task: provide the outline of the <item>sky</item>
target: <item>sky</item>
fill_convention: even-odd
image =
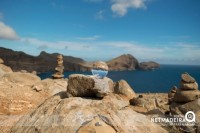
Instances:
[[[68,55],[82,58],[88,61],[101,60],[109,60],[122,54],[131,54],[140,61],[148,61],[152,60],[162,64],[181,64],[200,65],[200,0],[0,0],[0,46],[18,51],[22,51],[28,54],[38,56],[42,50],[51,53],[60,53],[64,55]]]

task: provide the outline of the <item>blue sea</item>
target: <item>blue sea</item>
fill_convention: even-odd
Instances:
[[[178,88],[181,77],[180,77],[182,73],[187,72],[196,79],[197,82],[200,83],[200,66],[193,66],[175,65],[160,65],[162,66],[158,69],[155,69],[151,71],[142,71],[138,70],[134,71],[109,71],[107,77],[111,78],[114,81],[118,81],[122,79],[126,80],[136,93],[140,93],[155,92],[153,93],[160,92],[164,92],[162,93],[168,92],[175,84]],[[67,79],[70,74],[74,74],[76,73],[81,74],[85,74],[90,75],[93,73],[89,72],[65,72],[64,74]],[[53,73],[43,73],[41,74],[38,75],[42,78],[40,79],[50,78],[52,74]]]

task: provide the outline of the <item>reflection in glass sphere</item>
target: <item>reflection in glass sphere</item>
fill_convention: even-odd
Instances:
[[[92,74],[97,77],[102,79],[102,78],[106,77],[106,76],[108,73],[108,71],[101,70],[93,69],[92,70]]]
[[[91,70],[93,75],[99,78],[103,78],[106,77],[107,73],[108,75],[108,67],[106,63],[102,61],[98,61],[94,63],[93,62],[93,66],[92,70]]]

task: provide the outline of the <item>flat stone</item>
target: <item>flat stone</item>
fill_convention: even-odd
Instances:
[[[196,82],[194,78],[192,77],[187,73],[183,73],[181,76],[181,78],[184,82],[188,83],[192,83]]]
[[[59,72],[63,72],[64,66],[58,66],[54,69]]]
[[[181,81],[180,86],[181,89],[184,90],[198,90],[198,83],[196,82],[192,83],[188,83]]]
[[[173,101],[176,102],[184,103],[193,101],[199,97],[200,97],[200,92],[197,90],[184,90],[178,89],[174,96]]]
[[[63,59],[63,56],[62,55],[58,55],[57,58],[58,59]]]
[[[64,75],[57,74],[53,74],[52,76],[55,80],[56,79],[64,78]]]

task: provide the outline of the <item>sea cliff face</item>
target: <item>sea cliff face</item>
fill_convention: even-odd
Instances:
[[[58,54],[59,53],[56,53],[50,54],[43,51],[37,56],[32,56],[27,54],[23,52],[15,51],[8,49],[0,47],[0,58],[4,59],[4,64],[9,66],[11,67],[13,71],[18,71],[25,70],[29,72],[35,71],[39,72],[43,72],[54,71],[54,70],[56,66],[56,58]],[[133,56],[129,54],[125,54],[106,62],[107,63],[110,71],[114,71],[133,70],[139,69],[144,70],[150,70],[154,68],[158,68],[160,64],[156,63],[149,62],[143,63],[139,63],[139,61]],[[63,56],[63,64],[65,68],[64,71],[79,71],[83,72],[84,71],[90,71],[92,67],[92,62],[88,62],[80,58],[78,58],[70,56]]]

